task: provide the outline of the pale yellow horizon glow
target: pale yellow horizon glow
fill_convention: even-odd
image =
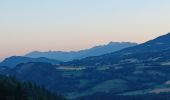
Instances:
[[[2,0],[0,3],[0,44],[1,48],[0,55],[0,59],[3,59],[9,56],[16,55],[23,55],[29,52],[34,51],[50,51],[48,50],[57,51],[75,51],[90,48],[94,46],[99,45],[106,44],[110,42],[131,42],[142,43],[168,33],[170,28],[170,16],[169,12],[170,8],[170,1],[168,0],[116,0],[31,0],[27,1],[23,0]]]
[[[66,39],[64,39],[60,37],[57,39],[61,38],[59,41],[61,42],[56,42],[54,41],[58,38],[56,37],[48,37],[42,38],[41,36],[38,38],[33,37],[29,40],[26,35],[26,37],[21,37],[23,38],[22,42],[19,43],[15,37],[11,36],[10,41],[8,41],[8,44],[5,40],[5,37],[3,41],[6,42],[6,45],[3,46],[6,48],[2,48],[1,51],[5,51],[0,53],[0,58],[4,59],[4,58],[12,56],[22,56],[30,52],[35,51],[43,51],[41,52],[50,51],[76,51],[84,49],[86,49],[99,45],[107,44],[112,41],[113,42],[132,42],[139,43],[139,44],[150,40],[155,38],[161,35],[165,35],[161,32],[156,34],[151,34],[143,33],[143,35],[137,34],[134,33],[129,36],[129,34],[118,33],[114,35],[112,34],[101,35],[103,34],[98,35],[98,36],[99,39],[97,41],[92,34],[91,36],[85,35],[79,36],[65,37]],[[129,41],[129,39],[131,40],[133,41]],[[69,40],[66,40],[68,39],[69,37]],[[16,46],[17,44],[17,48]],[[136,38],[137,37],[139,38]],[[37,42],[34,42],[35,41]],[[14,45],[11,45],[12,44]]]

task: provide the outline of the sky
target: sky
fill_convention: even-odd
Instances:
[[[50,51],[48,50],[56,51],[60,50],[64,51],[77,50],[88,48],[97,45],[106,44],[111,41],[116,42],[133,42],[142,43],[149,40],[161,35],[165,34],[169,32],[170,26],[170,0],[0,0],[0,47],[1,45],[0,54],[0,59],[10,56],[15,55],[23,55],[29,52],[37,50],[40,51]]]

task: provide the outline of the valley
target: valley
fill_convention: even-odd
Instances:
[[[25,63],[25,60],[21,60],[16,66],[12,67],[5,65],[0,68],[0,73],[7,76],[15,76],[19,80],[24,81],[30,81],[35,83],[41,86],[44,86],[51,91],[62,95],[69,99],[88,98],[95,96],[99,94],[102,94],[107,97],[107,95],[118,96],[126,97],[155,94],[170,93],[170,83],[169,85],[170,77],[170,63],[169,65],[170,59],[170,33],[159,37],[155,39],[139,45],[131,47],[125,48],[121,50],[97,56],[92,56],[80,59],[76,59],[71,61],[65,62],[57,62],[54,60],[46,58],[46,62],[39,60],[27,60]],[[17,57],[7,58],[4,62],[0,63],[3,64],[7,61],[10,65],[10,61],[16,61]],[[18,57],[21,59],[24,57]],[[37,57],[33,59],[38,59]]]

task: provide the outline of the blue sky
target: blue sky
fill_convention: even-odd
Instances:
[[[0,3],[0,45],[3,46],[0,53],[0,58],[12,55],[21,55],[31,51],[38,50],[42,51],[55,50],[78,50],[101,44],[105,44],[111,41],[128,41],[141,43],[154,38],[160,35],[164,34],[168,32],[170,28],[170,16],[169,12],[170,8],[170,0],[1,0]]]

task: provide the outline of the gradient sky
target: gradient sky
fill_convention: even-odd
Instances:
[[[105,44],[111,41],[125,41],[136,42],[141,43],[154,38],[165,33],[169,32],[170,26],[170,0],[0,0],[0,43],[1,49],[0,54],[0,58],[2,58],[13,55],[22,55],[31,51],[37,50],[41,51],[58,50],[63,50],[67,51],[72,50],[78,50],[91,47],[95,45]]]

